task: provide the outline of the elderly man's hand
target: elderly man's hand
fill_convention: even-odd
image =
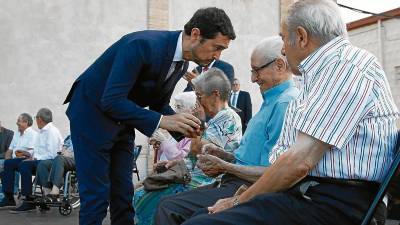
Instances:
[[[225,173],[225,166],[226,162],[215,156],[206,154],[204,155],[200,155],[196,156],[198,157],[197,165],[206,175],[211,177],[215,177],[223,173]]]
[[[208,144],[203,145],[202,149],[202,153],[205,154],[207,154],[215,156],[219,158],[223,158],[221,156],[226,152],[221,148],[212,143],[208,143]]]
[[[220,212],[224,210],[228,209],[234,206],[235,200],[237,201],[237,198],[240,196],[234,196],[227,198],[218,200],[213,206],[209,207],[208,206],[208,210],[210,214]]]
[[[191,72],[189,71],[187,71],[183,77],[186,81],[191,82],[191,80],[197,77],[198,75],[198,73],[194,72],[197,70],[195,70]]]

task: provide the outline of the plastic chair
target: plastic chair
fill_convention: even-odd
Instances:
[[[136,145],[133,150],[133,173],[136,173],[138,181],[140,181],[139,172],[138,167],[137,169],[137,164],[136,162],[140,154],[142,147],[142,145]]]
[[[395,156],[386,176],[380,186],[376,195],[367,212],[363,220],[361,225],[370,225],[371,221],[371,220],[378,205],[382,200],[385,195],[390,184],[393,179],[396,172],[399,168],[400,162],[400,133],[399,131],[398,136],[397,143],[395,149]]]

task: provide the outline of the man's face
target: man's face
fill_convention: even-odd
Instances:
[[[204,39],[200,36],[194,39],[190,49],[191,55],[191,61],[195,62],[201,66],[205,66],[209,65],[212,61],[219,58],[221,54],[221,52],[229,46],[230,40],[228,36],[225,36],[220,33],[218,33],[216,37],[213,39]]]
[[[239,81],[235,80],[234,80],[232,84],[232,91],[236,92],[240,90],[240,85]]]
[[[298,71],[298,66],[303,59],[300,57],[300,53],[295,41],[294,46],[291,46],[289,42],[289,36],[287,24],[283,21],[281,24],[281,29],[280,36],[281,36],[284,43],[283,46],[282,50],[282,54],[286,56],[289,66],[293,74],[299,75],[301,74],[299,70]]]
[[[273,77],[274,70],[273,65],[275,60],[271,60],[270,62],[266,62],[256,55],[252,55],[251,58],[251,66],[252,70],[251,75],[251,81],[258,84],[261,92],[262,93],[273,86],[274,84],[274,75]],[[269,66],[264,67],[262,66],[267,65]]]
[[[22,117],[20,115],[17,120],[17,124],[16,122],[18,129],[19,132],[23,132],[24,130],[28,128],[28,122],[24,121]]]

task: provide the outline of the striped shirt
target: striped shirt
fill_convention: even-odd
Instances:
[[[337,37],[325,45],[319,48],[300,63],[299,70],[304,78],[303,88],[298,99],[289,104],[285,117],[284,126],[277,143],[272,150],[269,159],[271,164],[296,141],[297,132],[300,131],[331,145],[315,168],[310,172],[310,176],[377,181],[382,181],[393,159],[395,143],[397,139],[397,130],[395,121],[399,116],[398,110],[393,100],[385,74],[375,57],[366,51],[352,46],[349,41],[341,37]]]

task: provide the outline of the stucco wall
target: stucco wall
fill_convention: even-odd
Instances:
[[[377,24],[366,26],[349,31],[349,38],[352,43],[356,46],[360,47],[369,51],[373,53],[379,60],[383,67],[390,85],[392,94],[398,108],[400,108],[400,67],[397,72],[395,68],[400,66],[400,20],[396,19],[392,19],[381,22],[381,38],[382,42],[381,44],[382,58],[379,54],[379,49],[378,28]],[[398,125],[400,125],[400,121],[398,121]]]
[[[230,44],[229,49],[223,52],[222,58],[234,65],[237,76],[242,84],[242,89],[250,91],[253,102],[253,112],[257,111],[261,103],[261,96],[257,85],[250,83],[250,53],[256,43],[265,37],[278,34],[279,30],[279,0],[270,1],[256,0],[188,0],[184,1],[176,0],[140,0],[136,1],[126,0],[107,1],[103,0],[78,0],[74,1],[60,0],[47,1],[43,0],[24,1],[20,0],[1,0],[0,13],[0,58],[0,119],[5,127],[16,129],[15,122],[18,114],[25,112],[35,115],[38,109],[42,107],[48,107],[53,111],[55,124],[65,136],[69,131],[68,120],[64,114],[66,107],[62,103],[74,79],[82,72],[109,46],[123,35],[130,32],[148,28],[150,23],[152,28],[183,29],[183,26],[198,8],[212,6],[223,8],[231,18],[238,38]],[[158,13],[165,15],[166,11],[169,16],[168,21],[156,20]],[[175,91],[180,92],[186,83],[182,80]],[[148,19],[149,10],[154,13]]]
[[[147,25],[147,1],[118,0],[114,1],[102,0],[78,0],[74,1],[64,0],[32,0],[28,1],[18,0],[1,0],[0,7],[0,92],[0,119],[5,127],[16,130],[15,120],[20,113],[27,112],[34,116],[40,107],[48,107],[53,111],[54,121],[64,136],[68,133],[69,128],[68,121],[64,113],[66,108],[62,103],[74,79],[96,59],[106,48],[125,34],[137,30],[145,29]]]

